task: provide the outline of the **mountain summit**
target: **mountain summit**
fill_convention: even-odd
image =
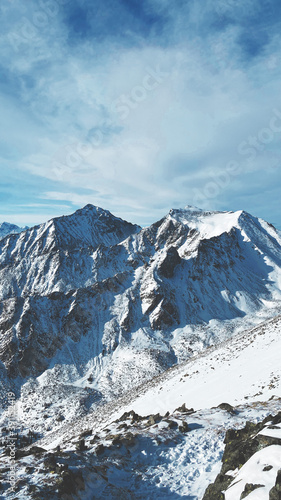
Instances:
[[[114,216],[108,211],[92,205],[88,205],[73,214],[52,219],[45,223],[31,228],[22,233],[9,235],[0,242],[0,278],[2,285],[0,289],[0,297],[4,299],[17,296],[40,294],[44,295],[54,291],[66,291],[70,289],[79,288],[95,281],[92,275],[94,266],[93,254],[99,246],[104,248],[113,246],[140,230],[139,227]]]

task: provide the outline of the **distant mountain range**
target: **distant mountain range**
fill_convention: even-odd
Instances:
[[[16,234],[26,230],[28,228],[27,226],[22,228],[16,225],[5,222],[1,223],[0,224],[0,240],[6,237],[7,235],[12,234]]]

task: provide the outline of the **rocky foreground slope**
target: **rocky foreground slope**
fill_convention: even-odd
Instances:
[[[195,358],[173,367],[152,380],[105,405],[101,404],[93,411],[75,418],[69,423],[62,420],[56,430],[42,434],[19,418],[16,445],[17,483],[14,491],[9,490],[9,431],[7,427],[8,418],[3,419],[2,483],[6,498],[49,499],[138,499],[186,499],[203,500],[224,500],[223,491],[227,491],[226,500],[238,500],[249,497],[264,500],[277,500],[270,491],[278,491],[278,472],[281,467],[280,413],[281,409],[281,368],[279,357],[281,342],[281,316],[200,354]],[[43,420],[48,421],[61,411],[58,402],[45,399]],[[258,484],[263,496],[253,496]],[[16,413],[20,416],[20,408],[16,405]]]

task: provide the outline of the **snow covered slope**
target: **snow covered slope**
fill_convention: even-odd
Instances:
[[[94,427],[99,423],[103,425],[114,418],[119,418],[121,414],[132,410],[142,416],[150,414],[172,412],[184,403],[188,407],[197,410],[215,407],[224,402],[235,406],[262,401],[267,401],[275,397],[281,398],[281,368],[280,361],[281,339],[281,315],[249,331],[241,333],[215,347],[210,348],[185,362],[179,365],[175,365],[156,377],[134,389],[129,390],[114,402],[102,406],[102,419],[98,418],[99,410],[90,413],[85,418],[89,426]],[[38,419],[42,402],[41,397],[36,402],[36,387],[33,380],[23,393],[22,402],[19,406],[22,420],[26,422],[27,426],[32,425],[32,415],[24,410],[27,405],[37,416],[37,421],[34,429],[38,432],[41,428]],[[69,437],[69,433],[78,433],[83,422],[77,419],[77,429],[73,423],[76,409],[70,404],[63,416],[72,421],[65,435]],[[65,383],[61,378],[59,392],[65,392]],[[43,376],[38,379],[42,391]],[[53,440],[51,433],[50,438],[46,438],[44,444]],[[47,392],[43,400],[49,400]]]
[[[281,397],[281,365],[280,361],[281,343],[281,316],[277,317],[251,330],[239,334],[216,347],[208,349],[191,360],[173,368],[159,379],[155,379],[153,387],[137,398],[129,407],[141,415],[154,412],[171,411],[185,401],[188,406],[196,409],[207,408],[218,405],[224,401],[236,406],[248,400],[255,401],[266,400],[275,395]]]
[[[228,486],[226,500],[238,500],[248,483],[263,484],[265,489],[250,494],[248,498],[269,500],[268,492],[274,486],[280,464],[280,450],[271,444],[270,438],[280,439],[280,424],[268,414],[274,415],[281,410],[280,358],[281,336],[281,316],[242,333],[216,347],[211,348],[179,366],[175,366],[138,388],[129,391],[114,402],[98,406],[94,412],[81,411],[77,405],[78,399],[68,400],[67,414],[63,412],[63,400],[67,395],[67,387],[62,380],[59,390],[62,396],[60,400],[51,400],[52,392],[43,394],[41,399],[36,398],[35,383],[30,383],[16,409],[20,427],[19,434],[26,437],[28,429],[45,436],[34,443],[38,448],[29,448],[21,453],[18,465],[20,483],[17,492],[27,499],[32,498],[31,492],[36,491],[41,499],[49,498],[58,499],[63,492],[67,494],[69,476],[63,467],[67,462],[73,474],[71,483],[77,499],[99,498],[150,499],[185,499],[201,500],[208,485],[214,481],[222,466],[225,432],[229,431],[229,441],[233,443],[235,433],[248,422],[261,422],[267,416],[268,425],[262,424],[260,428],[247,424],[247,440],[260,433],[264,448],[263,452],[245,459],[245,465],[230,473],[227,467],[229,480],[237,485]],[[205,499],[216,500],[223,498],[216,493]],[[55,423],[56,430],[51,431],[52,424],[59,415],[64,417]],[[2,456],[3,467],[7,467],[7,458]],[[30,475],[25,475],[26,467],[34,472]],[[7,499],[13,498],[11,492],[6,494]],[[261,475],[261,469],[270,468]],[[250,453],[251,447],[247,444],[246,448]]]
[[[247,496],[253,499],[262,500],[268,500],[271,489],[278,485],[280,489],[276,490],[276,498],[278,498],[278,490],[280,493],[281,480],[281,474],[279,474],[279,480],[276,484],[277,475],[279,470],[281,471],[281,444],[275,444],[264,448],[261,450],[256,452],[241,469],[240,471],[233,471],[233,477],[235,478],[225,493],[225,500],[235,500],[240,497],[244,492],[249,494]],[[277,441],[281,443],[281,429],[279,429]],[[256,492],[253,494],[250,492]]]

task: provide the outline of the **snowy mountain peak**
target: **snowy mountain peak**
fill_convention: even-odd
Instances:
[[[64,248],[69,247],[69,245],[77,247],[90,246],[94,248],[101,244],[106,245],[113,245],[118,243],[130,235],[139,231],[139,226],[127,222],[115,216],[108,211],[90,204],[89,204],[70,215],[53,219],[60,245]]]
[[[108,248],[113,247],[132,235],[140,231],[140,227],[116,217],[107,211],[91,205],[87,206],[70,215],[52,219],[45,223],[29,229],[23,233],[9,237],[4,240],[0,241],[0,278],[1,282],[0,291],[0,298],[37,293],[44,294],[54,291],[63,291],[88,285],[96,281],[96,276],[94,271],[95,265],[93,254],[99,247]]]
[[[216,211],[204,210],[192,206],[188,206],[183,209],[171,209],[166,219],[175,221],[189,228],[189,230],[196,230],[200,235],[200,239],[209,239],[220,235],[224,233],[228,233],[234,228],[238,229],[245,238],[252,241],[257,245],[257,238],[260,240],[267,236],[273,237],[281,245],[281,233],[272,225],[260,218],[254,216],[243,210],[234,211]]]
[[[168,219],[171,219],[191,229],[195,230],[204,238],[211,238],[219,235],[225,232],[230,232],[233,227],[239,227],[239,218],[243,211],[232,212],[220,211],[211,211],[203,210],[196,207],[188,206],[183,209],[172,209],[167,216]]]
[[[114,222],[117,221],[125,223],[134,226],[134,225],[121,219],[121,218],[115,216],[109,211],[100,207],[91,204],[87,204],[87,205],[77,210],[73,213],[69,215],[57,217],[51,220],[58,221],[63,221],[63,222],[67,221],[70,223],[75,220],[79,219],[80,225],[86,220],[90,220],[91,222],[96,219],[101,219],[105,221],[110,220]],[[136,228],[139,226],[135,226]]]
[[[79,215],[79,216],[84,215],[98,216],[105,215],[115,218],[118,218],[114,216],[109,212],[109,211],[98,206],[92,204],[88,204],[83,207],[77,210],[72,214],[64,217],[71,217]]]
[[[0,223],[0,240],[6,237],[7,235],[12,234],[17,234],[29,228],[26,226],[22,228],[14,224],[6,223],[8,222],[2,222],[4,223]]]
[[[184,208],[185,211],[199,212],[203,212],[204,210],[196,206],[190,205],[186,205]]]

